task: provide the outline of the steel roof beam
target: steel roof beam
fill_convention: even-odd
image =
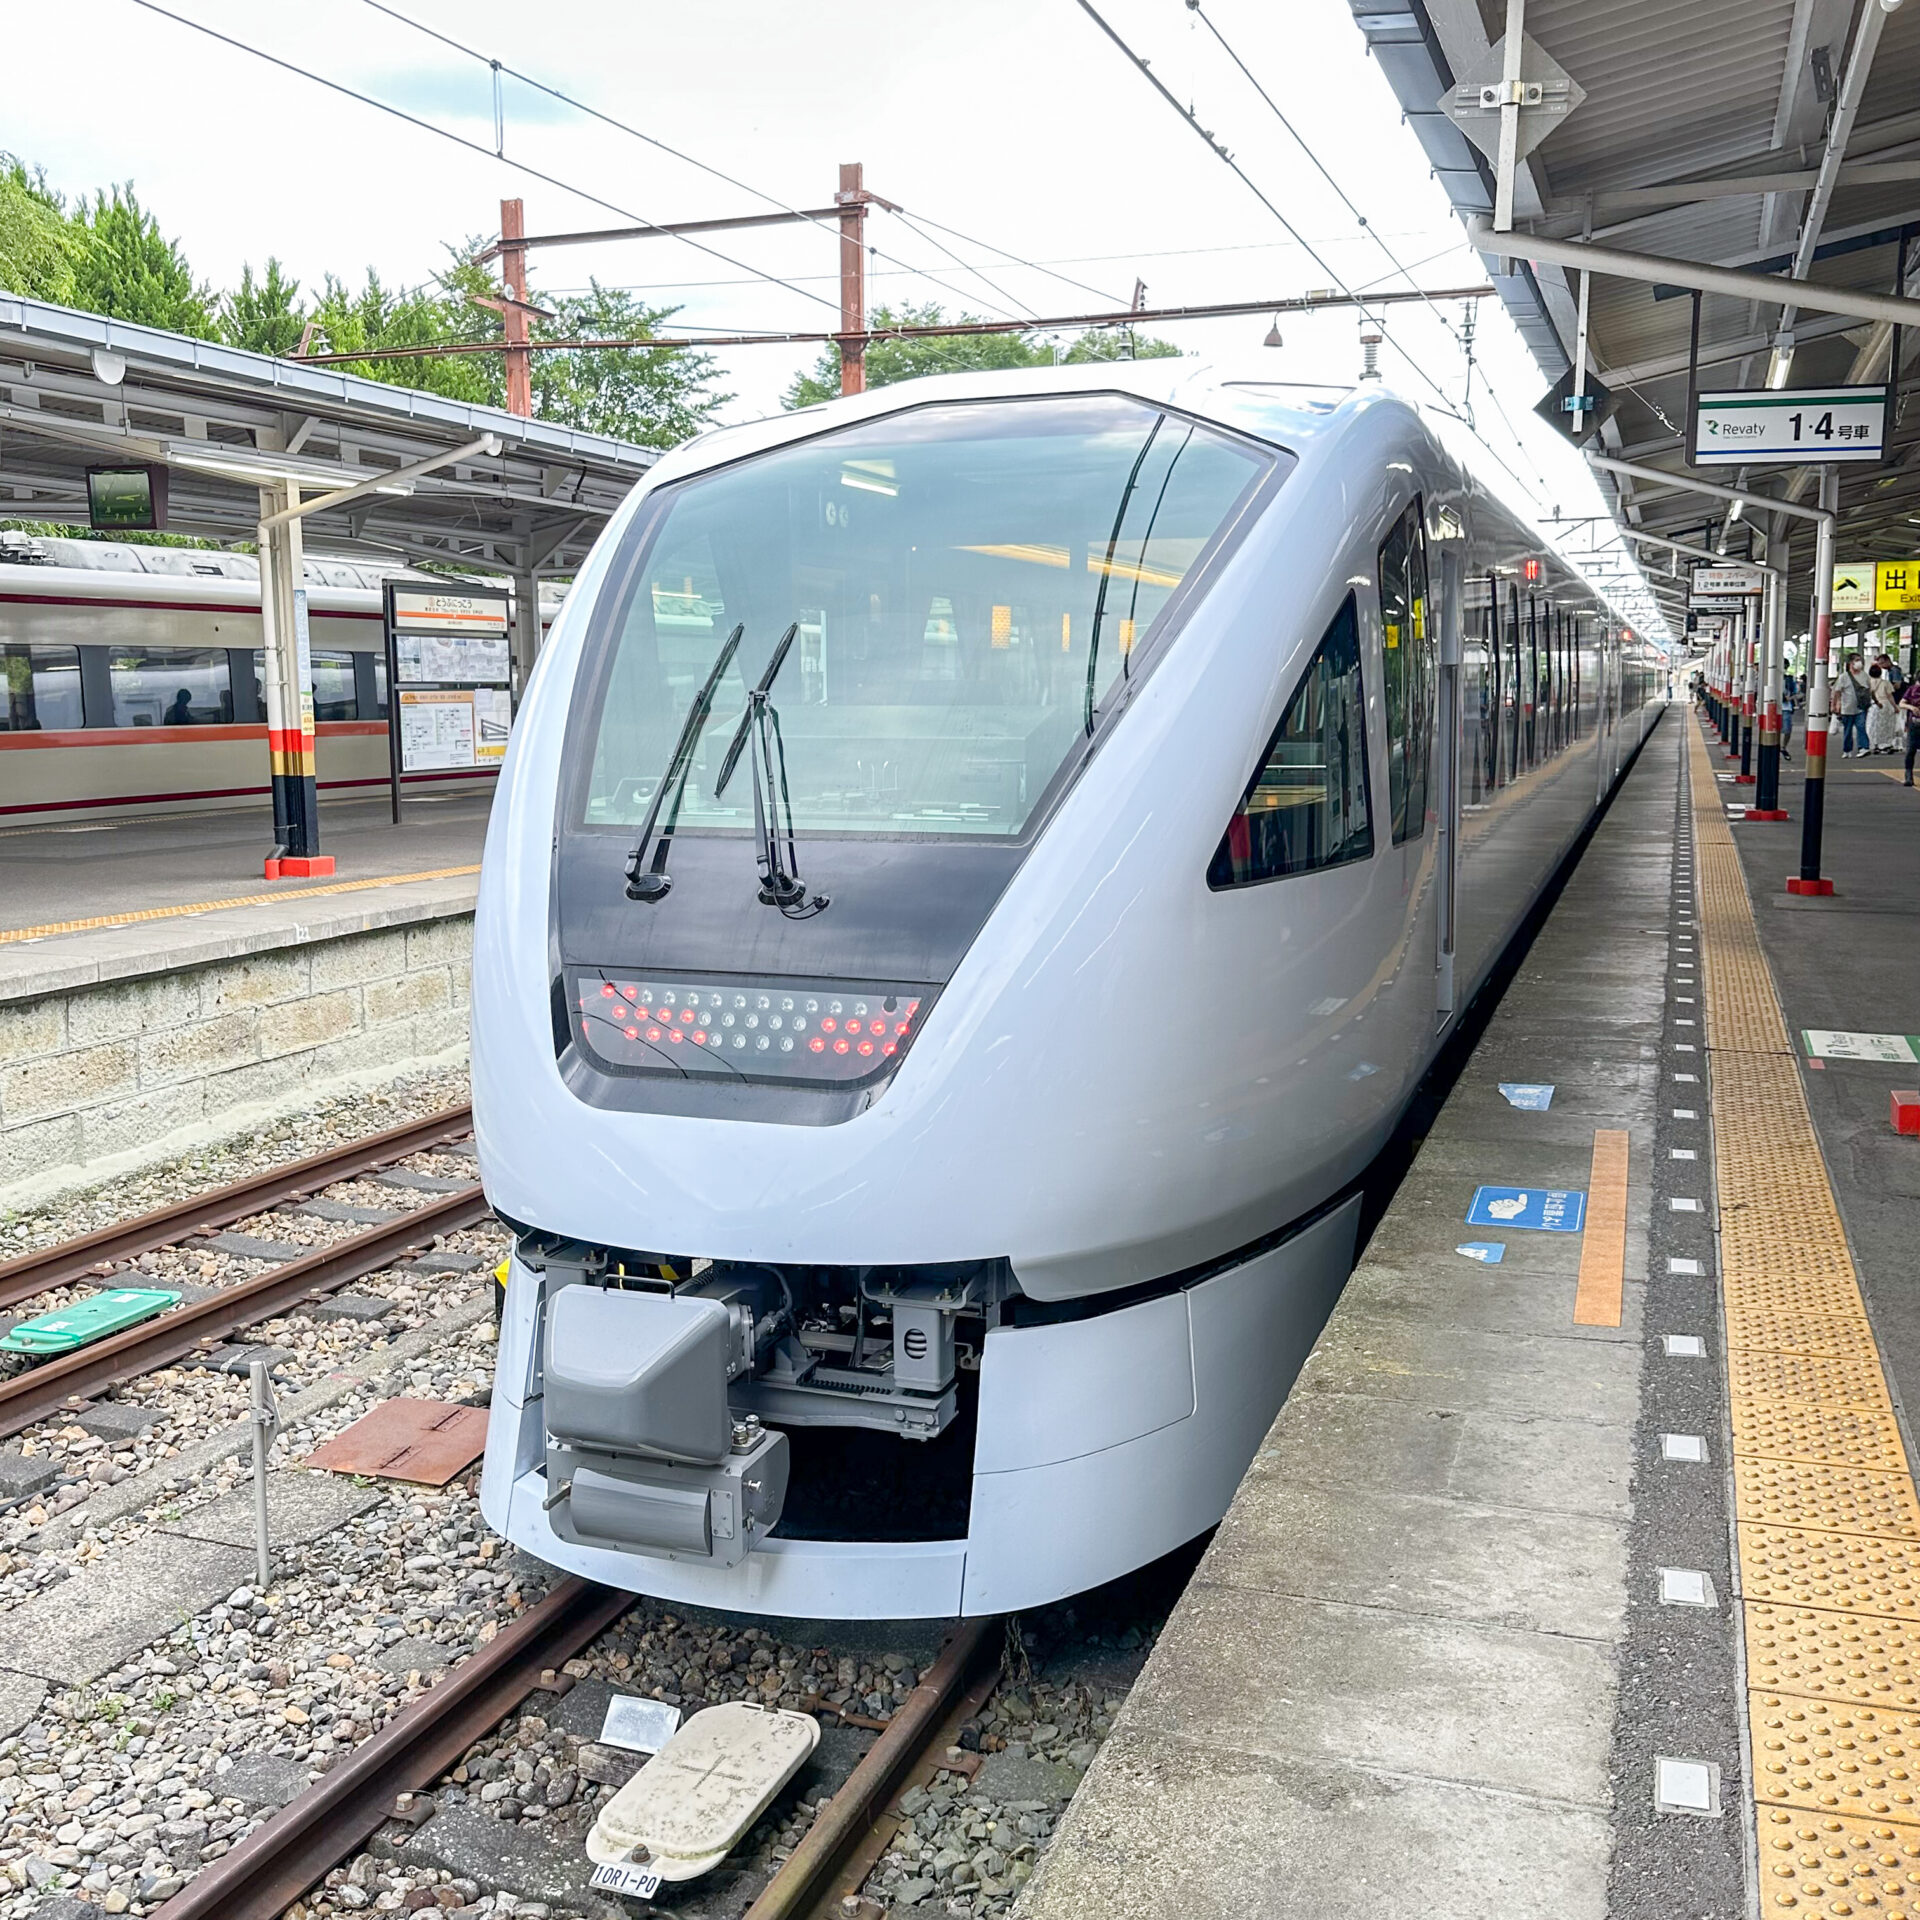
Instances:
[[[1642,283],[1666,284],[1753,300],[1911,327],[1920,325],[1920,301],[1864,291],[1831,287],[1792,276],[1774,276],[1721,268],[1702,262],[1610,248],[1530,234],[1496,232],[1484,219],[1468,222],[1468,242],[1486,256],[1517,255]]]

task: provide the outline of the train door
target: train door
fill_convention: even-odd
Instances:
[[[1465,593],[1463,541],[1455,537],[1442,544],[1438,558],[1438,679],[1436,719],[1435,806],[1438,829],[1437,862],[1438,887],[1436,983],[1437,1024],[1444,1026],[1455,1010],[1456,911],[1458,882]]]

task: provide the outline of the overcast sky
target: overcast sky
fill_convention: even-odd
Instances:
[[[1342,0],[1208,0],[1211,19],[1372,227],[1355,218],[1183,0],[1104,0],[1100,10],[1219,138],[1306,242],[1303,249],[1070,0],[903,0],[858,11],[741,0],[675,6],[584,0],[397,0],[397,11],[733,177],[740,187],[509,79],[502,84],[507,164],[496,158],[490,67],[363,0],[308,0],[299,10],[222,0],[165,0],[168,9],[473,141],[475,152],[232,48],[129,0],[93,0],[82,45],[64,8],[18,8],[8,20],[6,145],[69,194],[130,179],[202,276],[224,286],[273,253],[308,287],[330,270],[356,283],[370,266],[394,287],[425,281],[460,239],[497,232],[501,197],[524,198],[529,232],[702,218],[831,202],[840,161],[864,161],[868,185],[907,212],[871,218],[873,301],[929,300],[984,316],[1069,314],[1126,303],[1139,277],[1150,305],[1279,297],[1329,285],[1404,286],[1387,249],[1427,288],[1469,286],[1482,272]],[[837,324],[837,247],[829,234],[804,226],[711,236],[716,255],[668,240],[550,250],[534,259],[536,293],[604,283],[635,288],[697,330],[820,328]],[[1503,490],[1528,513],[1594,513],[1599,499],[1578,459],[1530,412],[1545,384],[1497,300],[1480,301],[1472,405],[1477,426],[1515,473]],[[1267,377],[1348,382],[1361,361],[1355,315],[1285,316],[1282,349],[1263,348],[1267,315],[1161,327],[1188,353],[1254,361]],[[1387,309],[1386,375],[1412,397],[1461,402],[1466,367],[1453,303]],[[819,349],[770,346],[720,351],[730,421],[764,414]]]

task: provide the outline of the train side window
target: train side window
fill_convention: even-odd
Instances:
[[[1437,660],[1430,612],[1421,502],[1417,496],[1380,546],[1378,566],[1387,724],[1389,800],[1394,844],[1421,836],[1426,824],[1433,715],[1436,702]]]
[[[316,652],[311,655],[315,720],[320,721],[349,721],[357,717],[357,695],[352,654],[345,652]]]
[[[0,731],[45,731],[80,728],[83,722],[78,648],[16,644],[0,648],[0,689],[6,696],[0,703]]]
[[[1349,594],[1309,663],[1209,866],[1208,886],[1218,890],[1368,859],[1374,850],[1356,600]]]
[[[114,727],[133,728],[231,722],[233,714],[227,654],[223,650],[175,648],[113,649],[109,662]]]

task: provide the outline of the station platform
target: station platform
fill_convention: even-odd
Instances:
[[[1775,905],[1798,854],[1798,784],[1788,782],[1789,827],[1729,820],[1716,743],[1675,707],[1643,748],[1488,1022],[1020,1905],[1021,1920],[1246,1920],[1468,1920],[1896,1916],[1920,1911],[1920,1513],[1900,1409],[1920,1362],[1912,1215],[1920,1196],[1920,1141],[1891,1133],[1888,1096],[1920,1071],[1823,1038],[1809,1056],[1804,1031],[1900,1029],[1914,978],[1920,843],[1886,824],[1916,798],[1861,761],[1836,780],[1827,815],[1838,900],[1816,911]]]
[[[322,843],[339,864],[332,879],[264,881],[259,874],[272,823],[259,807],[135,822],[0,831],[0,1215],[139,1170],[355,1090],[466,1059],[472,921],[489,796],[410,802],[397,828],[382,803],[322,803]]]
[[[311,881],[263,881],[262,862],[273,840],[271,813],[258,801],[242,807],[180,813],[146,819],[62,823],[0,829],[0,935],[31,938],[131,913],[203,911],[228,899],[261,900],[293,894],[316,898]],[[322,846],[336,861],[335,881],[348,884],[478,866],[492,797],[487,792],[440,798],[407,797],[400,825],[392,824],[387,799],[321,800]]]

